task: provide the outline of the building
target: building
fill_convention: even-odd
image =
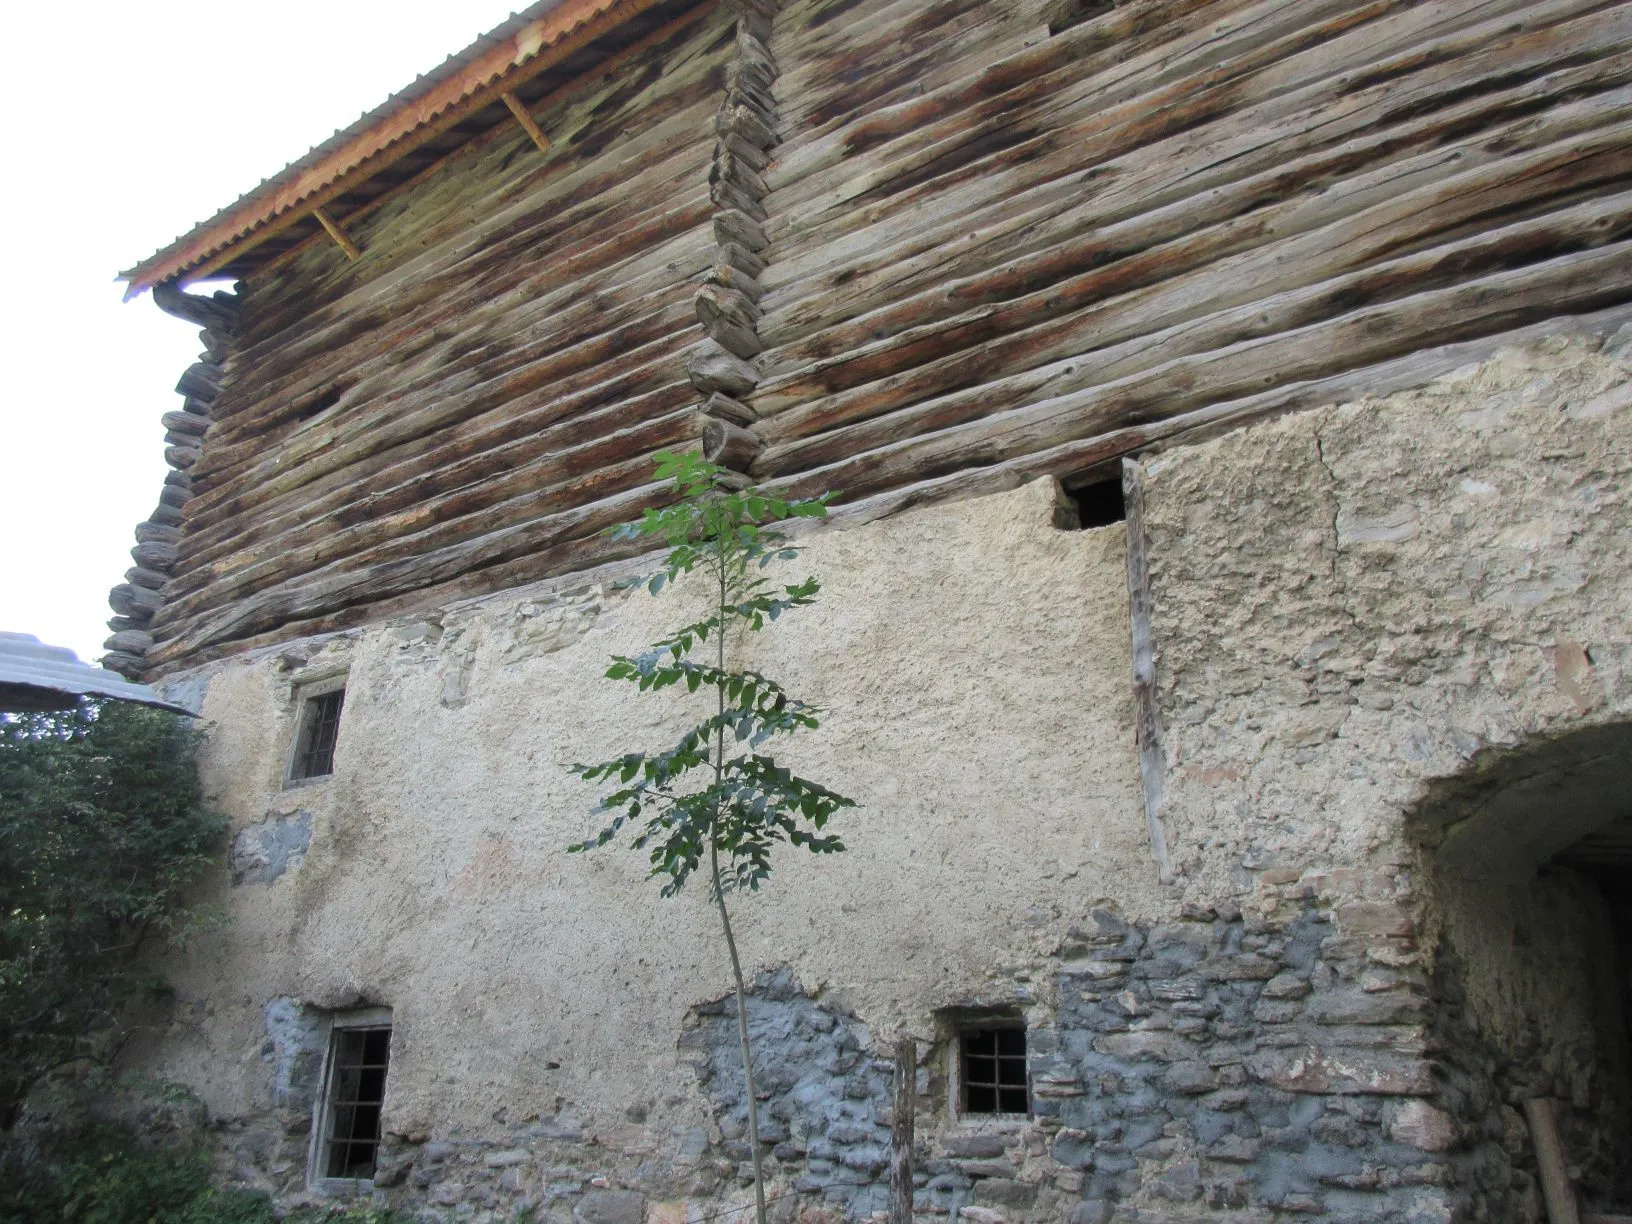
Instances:
[[[895,1043],[915,1039],[918,1211],[973,1221],[1543,1220],[1543,1193],[1602,1212],[1631,1205],[1632,1044],[1628,1040],[1632,786],[1632,5],[1591,0],[1076,0],[739,0],[735,5],[566,0],[532,7],[127,275],[205,333],[166,428],[174,472],[119,589],[109,663],[199,710],[213,731],[205,768],[238,830],[217,888],[235,923],[172,969],[179,1006],[132,1061],[192,1086],[218,1121],[232,1176],[286,1195],[359,1192],[452,1218],[698,1223],[749,1202],[727,965],[701,897],[661,902],[633,854],[565,857],[594,797],[568,766],[662,737],[654,708],[599,680],[607,660],[678,623],[687,595],[654,600],[628,582],[651,566],[604,530],[663,500],[650,456],[691,445],[779,491],[843,490],[835,520],[806,538],[824,600],[760,644],[766,669],[831,712],[799,762],[860,802],[838,861],[785,862],[769,892],[742,904],[778,1221],[865,1216],[887,1208]],[[208,277],[236,278],[234,293],[185,294]]]

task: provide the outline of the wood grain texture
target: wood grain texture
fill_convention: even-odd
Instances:
[[[210,360],[188,373],[183,388],[208,419],[166,418],[187,478],[151,517],[155,529],[184,524],[147,658],[158,667],[603,564],[625,554],[597,532],[665,496],[646,482],[655,450],[699,444],[792,494],[839,488],[862,515],[985,491],[1028,476],[1110,473],[1126,454],[1421,373],[1437,352],[1632,301],[1632,5],[1593,0],[1133,0],[1107,8],[1028,0],[798,0],[719,7],[534,117],[551,141],[545,154],[521,131],[473,146],[348,228],[363,257],[312,244],[228,303],[171,307],[216,330]]]

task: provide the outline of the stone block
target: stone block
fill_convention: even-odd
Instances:
[[[573,1210],[574,1224],[645,1224],[645,1199],[636,1191],[605,1189],[592,1190],[585,1194]]]
[[[1168,1031],[1152,1030],[1109,1034],[1096,1039],[1093,1044],[1094,1049],[1102,1053],[1129,1060],[1152,1059],[1170,1062],[1189,1060],[1195,1057],[1197,1050],[1193,1043]]]
[[[1433,1089],[1430,1065],[1424,1060],[1377,1051],[1329,1051],[1306,1046],[1265,1052],[1248,1060],[1249,1071],[1260,1080],[1289,1092],[1328,1094],[1365,1094],[1427,1096]]]
[[[1420,1100],[1412,1100],[1400,1105],[1389,1125],[1389,1135],[1395,1142],[1432,1152],[1442,1152],[1453,1148],[1458,1143],[1458,1128],[1454,1119],[1448,1114]]]

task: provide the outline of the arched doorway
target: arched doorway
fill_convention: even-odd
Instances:
[[[1437,783],[1414,815],[1412,831],[1423,850],[1422,893],[1433,961],[1439,1042],[1447,1098],[1469,1137],[1460,1171],[1469,1191],[1496,1218],[1545,1219],[1535,1144],[1536,1110],[1524,1103],[1542,1098],[1557,1121],[1570,1187],[1584,1214],[1632,1209],[1632,907],[1632,724],[1612,724],[1541,739],[1482,760],[1470,772]]]

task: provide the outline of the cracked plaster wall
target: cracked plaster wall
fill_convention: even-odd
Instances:
[[[204,780],[242,831],[280,828],[310,812],[310,850],[272,881],[232,887],[224,869],[215,888],[235,919],[171,971],[181,999],[169,1031],[132,1052],[132,1061],[193,1086],[229,1133],[271,1116],[266,1007],[275,998],[320,1008],[390,1005],[395,1027],[385,1129],[435,1141],[545,1125],[594,1139],[607,1163],[683,1168],[708,1115],[677,1043],[689,1007],[724,994],[730,981],[713,914],[697,887],[671,903],[644,877],[645,857],[622,847],[568,857],[563,848],[592,829],[593,791],[569,774],[570,764],[670,740],[694,711],[683,697],[642,698],[601,678],[611,653],[633,651],[696,614],[698,592],[662,596],[578,580],[213,664],[181,680],[206,683]],[[1110,891],[1131,914],[1169,911],[1148,854],[1131,732],[1124,530],[1055,530],[1053,489],[1046,480],[1013,492],[815,533],[786,578],[818,573],[824,596],[758,639],[748,661],[828,710],[821,729],[783,759],[860,801],[841,823],[851,851],[833,860],[785,855],[767,892],[736,903],[746,970],[790,968],[807,987],[888,1039],[902,1028],[934,1032],[934,1009],[994,995],[1007,1003],[1032,997],[1026,974]],[[349,668],[333,778],[285,790],[282,785],[300,692]],[[240,1175],[286,1190],[299,1186],[294,1147],[243,1140]]]
[[[1507,790],[1493,761],[1555,756],[1574,767],[1600,749],[1558,746],[1618,736],[1632,714],[1632,386],[1626,330],[1610,338],[1578,333],[1506,350],[1419,389],[1285,417],[1147,462],[1146,500],[1168,785],[1164,816],[1187,894],[1235,897],[1267,914],[1296,894],[1317,894],[1335,906],[1340,926],[1414,938],[1415,947],[1373,948],[1373,960],[1437,970],[1441,1032],[1428,1048],[1457,1085],[1483,1080],[1501,1105],[1463,1095],[1465,1151],[1480,1152],[1493,1196],[1505,1164],[1534,1167],[1516,1105],[1532,1094],[1564,1100],[1566,1129],[1591,1183],[1615,1160],[1603,1147],[1624,1131],[1629,1101],[1627,1027],[1616,997],[1617,955],[1599,884],[1573,873],[1535,869],[1591,825],[1628,812],[1624,786],[1618,810],[1557,771]],[[1497,798],[1482,808],[1443,798],[1463,778]],[[1540,1208],[1524,1168],[1514,1178],[1518,1219]]]

